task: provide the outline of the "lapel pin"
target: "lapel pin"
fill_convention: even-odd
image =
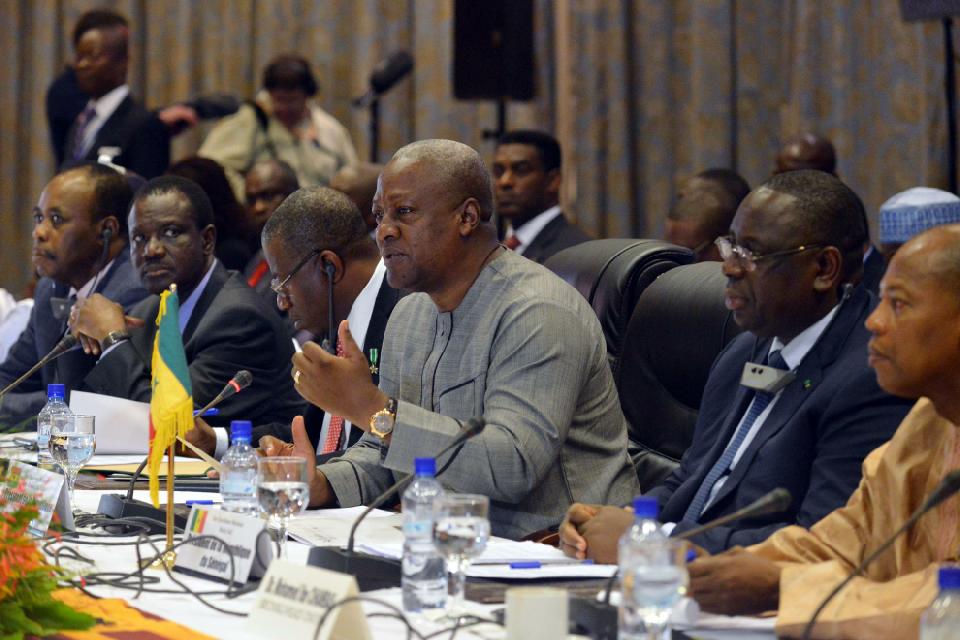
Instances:
[[[810,379],[806,379],[805,381],[804,379],[803,386],[802,384],[804,390],[808,390],[812,388],[812,382]]]

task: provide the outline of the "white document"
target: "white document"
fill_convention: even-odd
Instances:
[[[110,396],[79,391],[71,391],[70,408],[75,415],[95,415],[96,447],[97,454],[146,454],[148,450],[149,432],[149,404]]]
[[[544,563],[539,567],[517,568],[509,564],[488,564],[470,565],[465,573],[467,577],[515,580],[538,579],[609,578],[617,569],[617,565],[603,565],[578,562],[569,563]]]
[[[471,565],[507,565],[520,562],[539,562],[543,564],[578,564],[564,555],[562,551],[551,546],[529,541],[519,542],[494,536],[490,538],[483,553],[472,561]],[[401,539],[393,544],[378,543],[358,536],[358,547],[371,554],[396,559],[400,559],[402,555],[402,533]]]
[[[347,545],[351,526],[366,507],[358,507],[349,509],[337,509],[312,512],[294,517],[289,521],[288,534],[296,540],[316,546],[328,546],[343,547]],[[401,529],[402,525],[402,515],[388,511],[374,510],[361,524],[357,531],[356,546],[360,548],[360,541],[383,545],[391,548],[395,546],[402,549],[403,538]]]

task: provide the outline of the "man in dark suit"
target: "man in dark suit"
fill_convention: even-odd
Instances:
[[[559,197],[561,182],[561,149],[555,138],[543,132],[528,130],[516,130],[503,135],[498,142],[492,167],[497,213],[508,225],[504,241],[507,247],[540,264],[561,250],[590,239],[582,230],[567,221],[559,206]]]
[[[845,502],[859,483],[863,458],[892,435],[912,403],[882,392],[866,360],[867,332],[863,324],[877,300],[865,287],[852,287],[862,272],[862,248],[866,235],[862,202],[832,174],[806,170],[775,176],[747,197],[736,214],[729,236],[718,240],[727,278],[726,303],[739,326],[749,331],[734,339],[715,361],[705,388],[693,441],[677,469],[650,493],[661,501],[661,521],[674,524],[674,535],[738,510],[777,487],[787,487],[794,499],[786,511],[738,521],[693,538],[710,552],[761,542],[778,529],[794,523],[807,528]],[[631,519],[622,509],[574,505],[560,532],[566,552],[616,561],[615,541]],[[747,375],[746,363],[767,363],[772,387],[762,387]]]
[[[85,161],[97,160],[101,154],[110,155],[111,161],[146,178],[154,177],[163,173],[169,163],[169,133],[162,121],[131,97],[127,83],[128,51],[128,29],[125,19],[115,14],[117,20],[102,23],[80,34],[75,44],[76,52],[75,74],[78,88],[90,98],[84,109],[75,119],[67,135],[61,170]]]
[[[367,233],[365,223],[358,209],[346,195],[329,188],[313,187],[299,190],[287,198],[267,221],[262,232],[263,251],[275,277],[272,283],[278,306],[287,312],[297,330],[305,330],[320,338],[336,341],[336,329],[341,320],[348,320],[355,339],[362,345],[374,384],[379,384],[380,351],[387,322],[394,307],[404,293],[387,285],[384,265],[376,245]],[[303,417],[308,435],[318,454],[328,457],[356,442],[363,432],[342,419],[326,415],[319,407],[309,405]],[[212,454],[222,454],[226,434],[205,429],[198,419],[199,428],[190,432],[188,440]],[[291,424],[287,422],[254,426],[254,438],[270,435],[287,442],[291,441]],[[331,280],[333,284],[333,307],[331,315],[328,304]]]
[[[216,235],[211,204],[201,189],[187,179],[166,175],[148,182],[137,194],[129,218],[132,259],[147,290],[154,294],[135,307],[127,318],[120,307],[101,296],[91,296],[78,304],[70,326],[89,352],[99,355],[97,364],[84,380],[86,390],[145,402],[151,397],[151,363],[159,302],[158,294],[176,283],[180,307],[179,322],[191,379],[194,402],[201,407],[215,397],[239,369],[248,369],[254,378],[250,387],[222,403],[214,424],[228,424],[231,419],[264,420],[289,420],[302,406],[290,380],[290,359],[294,351],[279,319],[247,285],[239,273],[226,271],[213,256]]]
[[[67,329],[67,317],[74,300],[98,293],[127,309],[147,296],[131,265],[126,240],[126,215],[132,194],[127,182],[119,173],[104,165],[88,164],[58,174],[44,189],[33,211],[33,265],[41,277],[35,289],[35,303],[27,326],[0,367],[0,388],[7,385],[28,371],[62,339]],[[46,402],[46,386],[59,381],[69,389],[78,384],[96,361],[77,348],[48,364],[4,398],[2,412],[9,419],[33,418]]]

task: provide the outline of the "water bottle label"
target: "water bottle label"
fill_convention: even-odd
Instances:
[[[420,537],[432,535],[432,520],[412,520],[404,522],[403,527],[403,532],[405,536],[412,537]]]
[[[232,478],[226,477],[222,479],[221,489],[221,493],[232,494],[254,494],[256,489],[254,483],[248,478]]]

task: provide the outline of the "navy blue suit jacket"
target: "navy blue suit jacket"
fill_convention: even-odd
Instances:
[[[27,327],[13,346],[4,362],[0,366],[0,388],[5,386],[23,374],[56,346],[65,334],[68,314],[54,314],[52,299],[68,297],[70,285],[42,277],[35,288],[35,302]],[[46,385],[57,382],[65,384],[68,391],[80,385],[84,377],[96,363],[96,358],[87,355],[77,347],[35,373],[3,400],[2,413],[16,420],[36,415],[46,402]],[[140,284],[139,278],[131,263],[128,248],[124,247],[114,260],[109,270],[97,283],[96,292],[123,306],[127,311],[150,294]]]
[[[733,340],[715,361],[705,387],[692,445],[683,456],[680,465],[663,483],[648,493],[660,499],[662,522],[677,522],[674,535],[742,508],[779,486],[788,489],[794,501],[786,512],[742,520],[692,538],[713,554],[736,545],[748,545],[763,541],[776,530],[792,524],[809,527],[831,511],[844,505],[861,480],[861,464],[866,455],[891,437],[913,402],[888,395],[878,387],[875,374],[867,365],[865,320],[877,301],[864,287],[855,287],[817,343],[796,369],[796,379],[784,388],[758,434],[748,446],[715,499],[696,522],[681,520],[707,473],[728,444],[752,396],[739,382],[745,362],[760,362],[768,352],[771,341],[746,332]]]

